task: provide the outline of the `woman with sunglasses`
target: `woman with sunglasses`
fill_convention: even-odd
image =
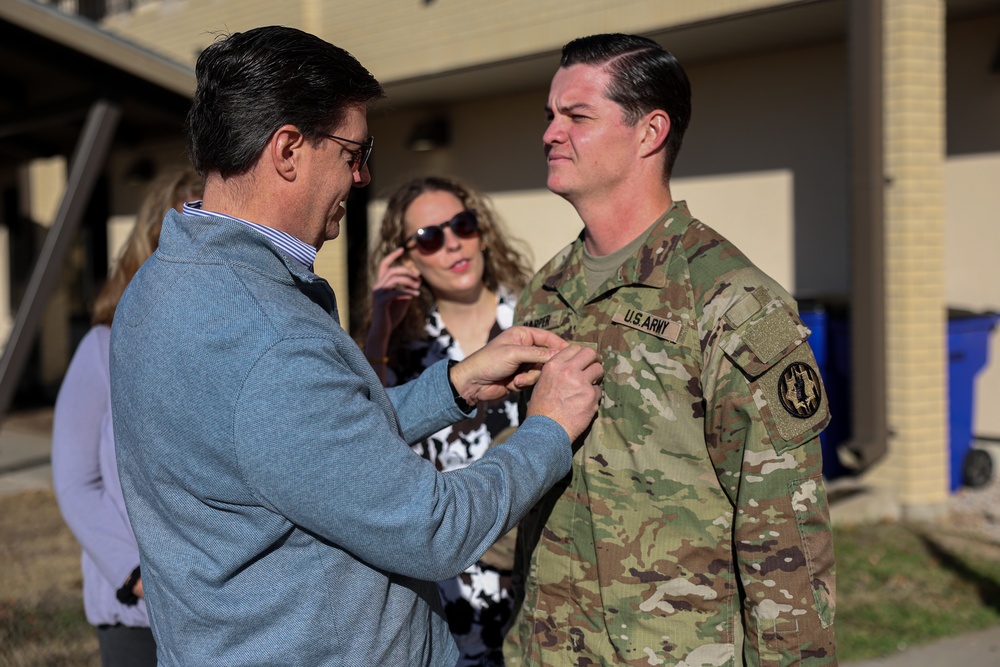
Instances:
[[[370,323],[364,343],[365,352],[384,384],[389,386],[410,380],[440,359],[462,360],[512,324],[515,302],[531,274],[529,264],[500,228],[498,220],[481,193],[454,179],[424,176],[407,182],[391,195],[382,223],[378,246],[371,259],[374,282]],[[510,586],[510,558],[504,556],[505,548],[498,546],[457,579],[438,583],[449,624],[462,655],[459,667],[503,665],[502,640],[514,606]],[[480,405],[475,416],[412,445],[413,449],[443,471],[461,468],[482,456],[486,449],[519,425],[516,396]]]

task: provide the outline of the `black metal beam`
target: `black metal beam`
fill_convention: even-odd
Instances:
[[[59,279],[62,268],[99,175],[104,167],[121,113],[121,108],[116,104],[104,99],[94,102],[88,114],[71,161],[65,193],[54,221],[47,233],[0,361],[0,421],[6,415],[26,364],[43,315]]]
[[[886,301],[884,206],[886,179],[884,171],[884,132],[883,103],[884,87],[883,0],[849,0],[849,85],[851,141],[851,254],[853,263],[851,271],[851,354],[852,438],[839,448],[858,471],[867,469],[887,452],[889,433],[887,414]]]
[[[90,94],[70,98],[55,100],[43,105],[22,107],[15,112],[0,114],[0,139],[9,137],[22,135],[28,132],[53,126],[66,124],[84,118],[92,106],[95,96]]]

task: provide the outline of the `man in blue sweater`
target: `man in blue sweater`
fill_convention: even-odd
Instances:
[[[570,467],[572,442],[587,428],[597,407],[601,369],[592,349],[568,345],[548,332],[516,326],[458,365],[437,364],[412,383],[387,391],[338,320],[335,295],[310,268],[323,241],[336,238],[349,189],[369,183],[366,105],[384,95],[378,82],[348,53],[311,35],[290,28],[268,27],[235,34],[208,47],[197,60],[198,85],[189,117],[189,149],[195,168],[205,176],[204,198],[165,218],[158,250],[134,278],[115,315],[111,347],[113,419],[123,491],[140,550],[146,599],[162,665],[315,665],[384,666],[454,665],[457,655],[432,581],[458,575],[519,520]],[[406,445],[467,416],[477,403],[535,383],[527,418],[517,433],[467,469],[441,474]]]

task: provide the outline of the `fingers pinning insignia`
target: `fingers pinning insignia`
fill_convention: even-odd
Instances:
[[[806,419],[816,414],[821,404],[821,387],[817,373],[810,365],[800,362],[793,362],[787,366],[778,379],[778,396],[781,404],[786,411],[795,418]]]

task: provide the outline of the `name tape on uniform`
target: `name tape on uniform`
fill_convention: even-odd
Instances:
[[[621,306],[615,314],[612,321],[653,335],[673,343],[678,341],[682,332],[682,326],[679,321],[661,317],[626,306]]]
[[[551,314],[533,319],[527,319],[522,322],[522,326],[545,329],[549,329],[551,322]]]

